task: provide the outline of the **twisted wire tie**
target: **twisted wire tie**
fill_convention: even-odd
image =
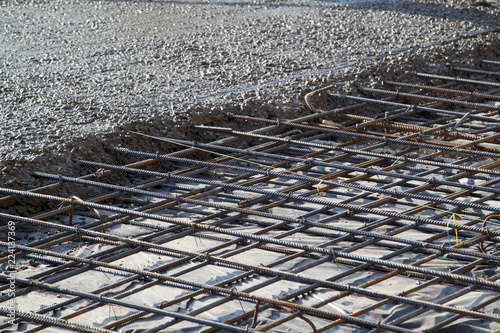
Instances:
[[[81,236],[80,227],[78,224],[76,227],[76,235],[79,241],[81,240]]]
[[[336,262],[337,258],[335,251],[331,248],[330,249],[330,254],[332,258],[332,261],[335,262]]]

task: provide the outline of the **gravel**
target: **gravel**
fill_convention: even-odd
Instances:
[[[129,130],[188,138],[200,135],[191,129],[192,124],[226,124],[228,111],[264,117],[291,118],[309,112],[303,105],[303,94],[336,81],[341,89],[348,90],[360,84],[375,86],[384,78],[399,79],[408,71],[424,68],[441,73],[448,62],[467,64],[478,58],[499,57],[498,29],[500,20],[499,10],[485,2],[463,1],[407,1],[399,0],[367,1],[346,0],[332,1],[287,0],[249,1],[236,0],[216,1],[6,1],[0,3],[0,181],[3,186],[22,188],[36,185],[29,173],[32,169],[70,174],[81,173],[70,160],[75,156],[106,160],[112,158],[102,149],[105,144],[126,144],[131,147],[141,145],[141,139],[129,134]],[[494,29],[498,31],[470,38],[461,37],[474,32]]]

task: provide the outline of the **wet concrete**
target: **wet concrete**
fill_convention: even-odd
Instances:
[[[350,89],[358,83],[375,84],[384,76],[394,80],[406,71],[422,67],[433,68],[433,63],[469,62],[478,57],[498,56],[498,33],[445,43],[450,38],[500,26],[499,9],[472,1],[409,1],[399,0],[365,1],[346,0],[332,1],[281,0],[267,1],[178,1],[2,1],[0,7],[0,184],[17,188],[34,182],[21,166],[54,171],[74,168],[71,157],[107,158],[102,143],[139,145],[141,139],[128,135],[127,130],[139,130],[147,133],[191,137],[190,124],[222,124],[228,111],[268,117],[295,117],[308,111],[303,105],[302,96],[310,90],[334,82],[339,82],[339,89]]]

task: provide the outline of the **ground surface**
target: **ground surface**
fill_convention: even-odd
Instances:
[[[27,162],[39,169],[51,166],[62,168],[71,167],[70,158],[75,155],[95,154],[102,150],[102,141],[127,141],[127,129],[139,129],[152,133],[174,132],[188,137],[187,123],[216,123],[223,120],[226,111],[272,116],[290,117],[306,111],[301,98],[304,93],[332,82],[347,85],[360,80],[371,80],[377,73],[367,73],[367,68],[389,76],[396,76],[403,63],[407,69],[433,61],[446,62],[455,60],[468,61],[482,51],[498,54],[498,36],[487,35],[443,45],[450,38],[499,27],[500,18],[498,8],[471,1],[406,1],[402,0],[360,1],[349,0],[329,1],[290,0],[285,1],[178,1],[0,1],[0,174],[4,185],[14,187],[29,183],[32,179],[20,171]]]

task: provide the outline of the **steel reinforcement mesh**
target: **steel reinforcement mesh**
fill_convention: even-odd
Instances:
[[[164,154],[149,146],[137,151],[124,147],[108,147],[109,153],[135,158],[138,162],[118,166],[83,159],[77,162],[96,171],[79,178],[36,172],[34,176],[52,179],[54,184],[29,191],[0,188],[4,202],[13,198],[57,203],[56,208],[29,218],[2,212],[0,327],[1,332],[18,331],[140,332],[215,331],[262,332],[371,332],[380,331],[413,332],[490,331],[500,328],[500,202],[500,158],[500,63],[486,60],[474,68],[454,68],[454,76],[415,73],[399,82],[386,82],[378,89],[359,88],[357,94],[339,94],[333,85],[310,93],[304,99],[313,114],[290,120],[231,115],[235,123],[233,128],[198,126],[198,131],[217,132],[222,139],[209,143],[133,133],[150,141],[164,141],[179,148],[177,152]],[[96,195],[63,197],[47,193],[67,186]],[[322,111],[315,107],[320,96],[335,102],[338,108]],[[22,232],[29,233],[27,238],[15,236]],[[251,127],[253,131],[237,130]]]

